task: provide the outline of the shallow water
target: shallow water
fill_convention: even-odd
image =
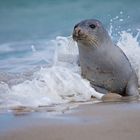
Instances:
[[[139,6],[140,2],[138,1],[133,2],[124,0],[114,2],[110,0],[105,1],[101,0],[95,2],[91,0],[85,1],[75,0],[77,1],[66,1],[62,0],[58,1],[36,1],[19,1],[15,0],[10,2],[8,1],[0,2],[0,76],[0,107],[1,109],[19,106],[27,106],[31,107],[48,106],[72,102],[90,101],[91,94],[92,95],[99,99],[101,95],[91,88],[89,82],[81,78],[80,73],[80,69],[77,64],[78,50],[76,43],[72,41],[71,35],[74,24],[85,18],[97,18],[103,22],[113,40],[125,53],[128,57],[139,78],[139,85],[140,83],[140,44],[139,46],[140,38],[139,36],[140,28],[139,22],[140,18],[138,14],[140,10]]]

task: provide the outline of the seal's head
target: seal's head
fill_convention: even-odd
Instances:
[[[90,20],[86,20],[79,22],[81,23],[76,24],[73,31],[73,39],[79,44],[77,45],[92,46],[97,47],[101,45],[102,43],[106,43],[104,42],[111,39],[110,38],[107,32],[104,28],[101,22],[97,20],[93,19],[88,19]]]

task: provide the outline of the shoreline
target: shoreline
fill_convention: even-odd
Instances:
[[[0,129],[0,139],[3,140],[28,140],[26,139],[33,140],[61,140],[65,139],[70,140],[76,139],[85,140],[92,140],[90,139],[99,140],[99,139],[110,140],[138,140],[140,137],[140,132],[139,134],[140,127],[140,123],[139,119],[140,113],[140,102],[120,103],[104,103],[88,104],[80,105],[79,107],[75,108],[69,113],[60,114],[56,115],[48,115],[47,112],[37,113],[32,113],[28,115],[18,116],[14,116],[10,114],[5,114],[2,118],[1,114],[0,121],[1,124]],[[7,115],[7,119],[3,120]]]

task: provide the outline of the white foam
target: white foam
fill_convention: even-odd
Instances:
[[[78,54],[78,49],[76,44],[71,39],[71,37],[57,37],[56,40],[53,40],[49,42],[49,46],[50,45],[55,48],[55,52],[52,57],[54,58],[54,60],[52,66],[44,68],[42,68],[38,71],[34,73],[32,77],[33,77],[32,80],[26,80],[23,82],[19,84],[14,85],[10,87],[9,88],[7,84],[3,87],[0,89],[4,88],[6,92],[6,96],[2,97],[3,101],[1,101],[2,103],[2,107],[6,105],[7,107],[14,106],[26,105],[27,106],[37,106],[48,105],[64,103],[75,101],[86,101],[90,100],[91,96],[94,96],[99,99],[104,95],[97,92],[90,86],[89,82],[81,77],[80,72],[80,68],[77,64]],[[37,54],[37,51],[32,51],[34,52],[33,56]],[[6,99],[8,96],[8,100]],[[44,52],[43,55],[44,57]]]
[[[123,31],[121,32],[121,36],[117,44],[124,52],[127,56],[132,66],[136,72],[138,76],[139,82],[139,86],[140,84],[140,46],[138,41],[138,37],[139,37],[140,32],[138,29],[137,35],[133,36],[132,34],[125,31]]]

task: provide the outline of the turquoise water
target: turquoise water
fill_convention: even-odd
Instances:
[[[115,1],[111,0],[73,0],[10,0],[1,0],[0,3],[0,43],[4,43],[16,41],[35,40],[40,39],[44,39],[53,38],[59,35],[67,36],[71,34],[73,26],[78,22],[83,19],[90,18],[96,18],[100,20],[104,23],[107,28],[109,28],[110,20],[111,19],[119,16],[121,11],[123,12],[122,18],[125,20],[122,22],[115,21],[114,26],[118,26],[121,25],[121,28],[130,28],[130,27],[134,30],[140,27],[140,9],[139,4],[140,6],[140,0],[131,1],[133,0],[119,0]]]
[[[89,82],[83,79],[80,75],[80,69],[77,64],[78,50],[76,45],[72,40],[71,36],[74,25],[81,20],[92,18],[96,18],[102,22],[114,41],[125,53],[128,57],[139,78],[139,86],[140,84],[140,44],[140,13],[140,0],[131,1],[133,0],[119,0],[115,1],[111,0],[52,0],[1,0],[0,3],[0,109],[7,108],[14,106],[37,106],[67,103],[75,101],[89,101],[91,96],[100,97],[101,95],[91,88]]]

